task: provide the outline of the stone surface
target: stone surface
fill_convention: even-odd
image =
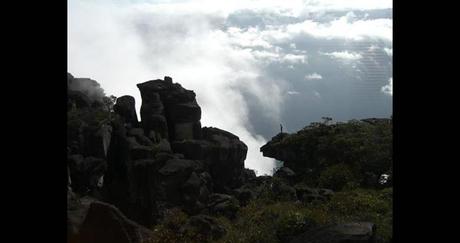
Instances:
[[[71,235],[67,242],[74,243],[110,243],[146,243],[153,239],[153,232],[145,228],[124,216],[122,212],[115,207],[106,203],[95,201],[90,204],[83,222],[78,233],[79,234]]]
[[[135,127],[139,126],[138,125],[138,120],[135,107],[135,101],[134,97],[126,95],[118,98],[117,97],[116,103],[113,108],[116,113],[120,115],[123,119],[123,121],[130,124]]]
[[[298,236],[291,241],[291,243],[301,243],[305,242],[314,243],[345,243],[352,242],[375,243],[375,234],[376,228],[374,224],[369,222],[350,222],[348,223],[338,224],[316,228],[306,232]]]

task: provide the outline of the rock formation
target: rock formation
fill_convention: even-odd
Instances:
[[[121,95],[113,106],[114,113],[107,120],[82,122],[74,131],[74,141],[79,141],[75,148],[70,150],[69,157],[72,185],[78,193],[84,194],[91,190],[98,190],[98,198],[115,206],[130,219],[149,227],[156,224],[162,217],[164,209],[179,206],[191,215],[206,212],[233,217],[240,206],[237,200],[229,194],[247,178],[248,170],[244,170],[244,162],[247,152],[247,147],[237,136],[221,129],[201,126],[201,109],[196,100],[194,92],[186,89],[177,83],[173,83],[171,77],[165,77],[164,80],[151,80],[137,85],[142,96],[141,121],[137,120],[134,97]],[[97,108],[83,102],[83,105],[74,105],[69,109],[88,109],[92,111]],[[69,76],[75,86],[79,79]],[[91,122],[91,130],[87,127]],[[98,188],[102,184],[102,191]]]
[[[264,155],[283,161],[284,165],[272,176],[256,176],[255,171],[243,167],[248,148],[236,135],[222,129],[211,127],[201,127],[201,109],[196,100],[194,92],[186,89],[168,77],[137,84],[142,100],[139,121],[136,113],[134,97],[125,95],[118,98],[113,105],[95,80],[79,79],[68,74],[68,196],[68,242],[119,242],[142,243],[152,242],[155,237],[162,237],[150,229],[165,222],[177,220],[172,212],[180,211],[187,215],[186,220],[168,230],[179,234],[193,236],[199,235],[199,242],[217,240],[227,233],[219,217],[235,222],[243,207],[260,198],[268,202],[293,202],[297,205],[331,201],[335,193],[327,187],[309,183],[311,178],[316,179],[328,167],[313,159],[312,155],[318,148],[308,149],[308,136],[280,133],[260,149]],[[296,242],[320,242],[325,239],[340,243],[350,239],[359,242],[372,242],[375,229],[372,223],[358,222],[331,225],[321,228],[306,228],[307,222],[300,222],[303,228],[295,235],[291,232],[281,236],[280,240]],[[374,175],[384,170],[371,162],[365,171]],[[369,119],[363,122],[372,126],[386,121]],[[368,176],[367,184],[372,185],[374,176]]]

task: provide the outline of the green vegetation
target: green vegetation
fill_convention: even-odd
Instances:
[[[166,221],[158,225],[153,229],[158,237],[154,242],[220,242],[225,243],[246,242],[275,243],[288,242],[295,236],[313,227],[339,222],[360,221],[367,221],[374,222],[377,227],[377,237],[383,242],[389,242],[392,235],[392,187],[380,190],[360,189],[338,192],[328,201],[303,204],[299,202],[271,200],[274,197],[253,200],[245,207],[241,208],[235,220],[230,220],[222,216],[218,218],[218,222],[225,228],[226,233],[221,239],[214,241],[198,233],[180,234],[179,228],[186,223],[187,216],[183,212],[176,210],[166,217]]]
[[[314,173],[309,174],[307,182],[313,186],[318,186],[318,183],[332,186],[337,190],[342,188],[348,182],[353,181],[364,186],[369,175],[371,174],[377,177],[383,174],[392,174],[392,129],[391,120],[379,120],[371,122],[353,120],[346,123],[327,124],[325,123],[314,123],[306,127],[295,134],[288,135],[275,146],[299,152],[298,161],[284,162],[295,171],[303,171],[309,168],[315,169]]]

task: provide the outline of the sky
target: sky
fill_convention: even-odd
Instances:
[[[94,79],[100,83],[106,94],[115,96],[130,95],[136,98],[136,108],[139,113],[141,101],[137,83],[169,76],[186,88],[194,91],[202,111],[202,125],[217,127],[231,132],[239,137],[249,147],[245,166],[255,170],[258,175],[271,174],[275,163],[273,159],[263,157],[258,149],[279,132],[281,123],[284,130],[291,133],[300,130],[311,122],[318,122],[323,117],[330,117],[337,121],[375,117],[390,117],[392,113],[392,0],[386,0],[211,0],[160,0],[124,0],[112,1],[68,0],[68,71],[74,76]]]

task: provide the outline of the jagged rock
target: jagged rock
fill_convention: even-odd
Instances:
[[[139,126],[138,125],[138,120],[135,108],[135,101],[134,97],[126,95],[118,98],[117,97],[116,103],[113,107],[114,111],[122,117],[124,122],[130,124],[135,127]]]
[[[208,239],[209,238],[213,240],[217,240],[223,236],[226,232],[224,227],[218,223],[218,221],[213,217],[206,215],[196,215],[191,217],[190,217],[186,224],[179,230],[183,234],[193,234],[197,233],[203,236]]]
[[[185,89],[179,84],[173,84],[171,77],[165,77],[165,81],[161,80],[152,80],[137,85],[141,93],[142,99],[141,115],[143,125],[146,130],[153,130],[157,133],[161,134],[163,138],[168,138],[172,141],[177,140],[200,138],[201,126],[200,122],[201,116],[201,109],[195,99],[195,92]],[[166,127],[167,131],[164,130]]]
[[[297,196],[296,191],[293,187],[282,181],[278,181],[276,179],[273,183],[273,185],[272,190],[275,196],[280,200],[294,201],[297,200]]]
[[[326,226],[321,227],[310,230],[298,236],[291,241],[291,243],[301,243],[305,242],[314,243],[345,243],[352,242],[375,243],[375,235],[376,227],[374,223],[368,222],[348,222],[350,223],[345,223]]]
[[[84,158],[81,154],[78,154],[68,156],[68,163],[72,185],[73,189],[77,192],[81,194],[85,194],[89,192],[94,191],[97,187],[98,182],[100,177],[103,176],[107,168],[107,164],[105,160],[98,158],[92,157],[88,157]]]
[[[159,187],[159,177],[155,175],[160,165],[157,160],[149,159],[134,160],[131,172],[129,188],[130,195],[129,202],[130,204],[128,208],[127,215],[137,222],[145,226],[149,226],[153,225],[157,222],[159,215],[157,204]]]
[[[210,153],[204,159],[208,164],[210,169],[210,173],[214,181],[215,187],[217,191],[224,191],[226,187],[234,187],[238,182],[238,178],[241,174],[244,167],[244,161],[246,158],[248,148],[238,137],[226,131],[215,128],[202,128],[203,135],[203,139],[209,141],[212,145],[210,149]]]
[[[166,152],[171,153],[172,151],[171,146],[168,140],[164,139],[161,139],[158,144],[159,145],[155,145],[157,146],[157,150],[160,152]]]
[[[291,184],[295,181],[295,177],[296,175],[294,171],[287,167],[282,167],[278,169],[273,176],[279,178],[280,178],[290,183]]]
[[[190,176],[187,180],[181,187],[181,191],[183,194],[184,203],[187,211],[192,213],[197,212],[204,208],[203,202],[206,200],[205,196],[206,192],[208,194],[210,193],[205,191],[207,190],[203,180],[193,171]]]
[[[235,218],[236,214],[240,207],[238,200],[234,197],[230,195],[214,193],[209,196],[209,200],[207,206],[207,207],[212,214],[223,215],[231,219]]]
[[[79,242],[78,239],[80,232],[81,227],[87,215],[89,207],[92,202],[96,201],[96,199],[89,197],[77,198],[77,196],[72,192],[71,187],[68,191],[67,210],[67,214],[68,242]]]
[[[144,135],[144,130],[141,128],[132,128],[128,130],[127,135],[127,136],[134,137],[136,142],[137,143],[141,145],[148,146],[153,146],[154,144],[151,139]]]
[[[75,243],[83,242],[88,243],[102,243],[106,242],[117,243],[148,243],[153,237],[153,232],[131,220],[124,216],[122,212],[112,205],[103,202],[94,201],[90,205],[78,234],[71,236],[68,242]]]
[[[191,159],[197,160],[206,158],[207,157],[209,148],[212,146],[210,142],[202,140],[184,140],[180,141],[175,141],[171,143],[172,148],[175,152],[183,154],[186,158]]]
[[[113,204],[129,217],[146,226],[149,226],[155,223],[155,218],[159,214],[156,203],[157,199],[157,192],[153,192],[159,189],[159,177],[156,173],[164,161],[158,160],[155,148],[147,146],[140,145],[137,141],[135,137],[127,137],[127,132],[124,125],[120,120],[113,123],[114,130],[108,154],[108,167],[106,175],[104,177],[104,183],[103,188],[105,192],[105,197],[107,201]]]
[[[174,124],[175,123],[191,123],[200,121],[201,117],[201,109],[196,100],[192,100],[192,101],[184,103],[179,103],[173,104],[169,107],[168,108],[168,116]]]
[[[183,197],[181,189],[182,186],[189,178],[192,172],[194,171],[195,165],[192,160],[174,159],[169,159],[165,164],[159,171],[159,173],[161,176],[161,182],[165,195],[165,199],[170,202],[174,204],[179,204],[183,201]]]
[[[244,143],[240,141],[238,137],[226,131],[216,128],[210,128],[206,127],[202,129],[203,140],[193,140],[177,141],[172,143],[173,151],[181,153],[187,158],[202,160],[209,166],[210,173],[213,179],[216,191],[225,192],[230,190],[227,189],[237,187],[240,180],[240,176],[244,168],[244,162],[247,152],[247,147]]]
[[[255,171],[251,169],[245,168],[242,171],[241,176],[241,180],[243,184],[254,180],[257,177]]]

